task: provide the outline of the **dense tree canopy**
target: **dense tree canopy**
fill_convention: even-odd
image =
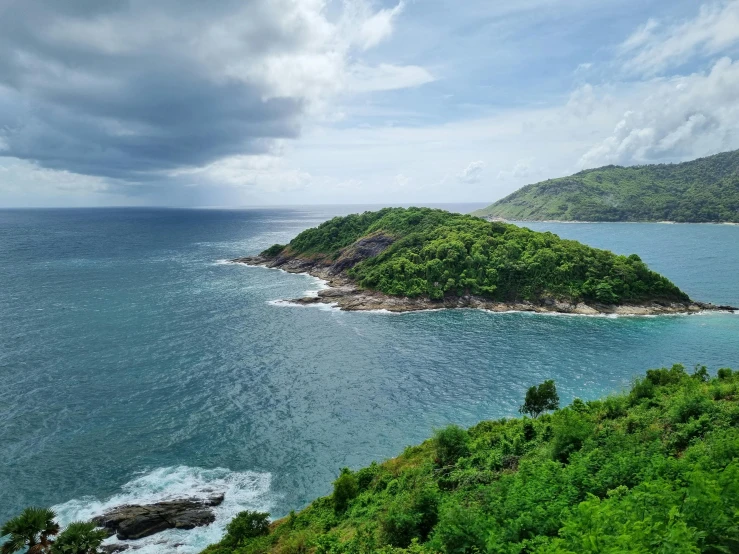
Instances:
[[[378,255],[365,259],[348,272],[362,286],[392,295],[438,299],[448,295],[478,295],[501,301],[522,300],[538,300],[547,297],[571,300],[595,301],[606,304],[649,300],[684,301],[689,298],[667,279],[649,270],[637,255],[622,256],[587,246],[575,241],[561,239],[556,234],[536,232],[510,224],[486,221],[476,217],[425,208],[389,208],[378,211],[335,218],[300,234],[286,246],[276,245],[262,253],[267,256],[286,255],[336,259],[344,248],[365,237],[381,234],[395,238],[391,246]]]
[[[631,167],[609,166],[582,171],[572,176],[554,179],[526,186],[485,209],[478,211],[475,215],[498,217],[511,220],[629,221],[722,222],[739,222],[739,151],[733,151],[679,164],[648,165]]]
[[[638,552],[705,553],[739,552],[739,373],[724,368],[711,380],[704,367],[690,373],[681,366],[647,371],[646,377],[636,380],[630,392],[587,403],[577,399],[563,409],[532,419],[506,419],[482,422],[468,430],[453,427],[418,446],[408,448],[400,457],[354,471],[351,495],[321,497],[301,512],[276,522],[267,535],[245,540],[235,549],[229,537],[206,550],[206,554],[302,553],[332,554],[407,553],[524,553],[553,554]],[[341,500],[343,509],[337,510],[334,502]]]

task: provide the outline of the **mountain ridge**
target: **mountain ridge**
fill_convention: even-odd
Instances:
[[[535,221],[652,222],[739,223],[739,149],[675,164],[658,164],[631,166],[610,165],[581,171],[572,175],[527,185],[489,206],[472,213],[478,217],[525,221]]]

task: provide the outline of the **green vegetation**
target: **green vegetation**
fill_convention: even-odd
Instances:
[[[547,411],[559,409],[559,397],[553,380],[548,380],[537,386],[532,386],[527,391],[524,404],[519,408],[519,412],[530,416],[535,419],[540,415]]]
[[[332,495],[316,500],[304,510],[273,523],[268,534],[236,541],[229,534],[221,543],[207,548],[206,554],[296,553],[343,554],[384,553],[527,553],[550,554],[585,553],[726,553],[739,551],[739,373],[724,368],[711,380],[703,367],[690,374],[681,366],[647,371],[646,377],[636,380],[630,392],[587,403],[577,399],[567,407],[539,417],[482,422],[466,431],[454,426],[437,432],[434,438],[407,450],[399,457],[352,472],[343,470]]]
[[[677,164],[666,164],[629,167],[609,166],[583,171],[573,175],[526,186],[473,215],[497,217],[512,220],[628,221],[725,222],[739,222],[739,150]]]
[[[232,548],[237,548],[249,540],[269,534],[269,514],[263,512],[245,511],[238,514],[226,527],[226,535],[220,544]]]
[[[21,514],[5,523],[0,530],[0,537],[6,537],[6,541],[2,546],[2,554],[11,554],[26,549],[31,554],[39,554],[48,552],[51,544],[52,537],[59,533],[60,527],[54,520],[55,514],[52,510],[44,508],[28,507]]]
[[[25,509],[22,513],[4,524],[0,530],[0,537],[6,539],[0,550],[4,554],[13,554],[17,552],[26,552],[30,554],[98,554],[100,545],[107,536],[106,532],[97,528],[93,523],[85,522],[74,522],[67,526],[63,532],[59,533],[60,528],[55,519],[56,515],[52,509],[31,507]],[[56,541],[52,538],[57,535]]]
[[[96,524],[89,522],[74,522],[69,525],[58,537],[53,543],[51,547],[51,554],[96,554],[99,552],[98,548],[108,535],[104,530],[96,528]]]
[[[393,243],[377,255],[362,260],[347,272],[360,286],[393,295],[437,299],[453,295],[478,295],[501,301],[538,300],[545,298],[592,301],[608,304],[653,300],[685,301],[689,298],[667,279],[649,270],[637,255],[620,256],[547,233],[536,232],[510,224],[490,222],[471,216],[424,208],[387,208],[379,211],[335,218],[300,234],[286,246],[276,245],[261,254],[268,257],[280,255],[302,257],[331,262],[342,256],[342,250],[360,240],[393,239]]]

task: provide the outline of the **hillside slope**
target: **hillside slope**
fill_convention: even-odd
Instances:
[[[704,367],[689,375],[680,365],[667,369],[651,370],[626,393],[591,402],[574,401],[570,406],[535,419],[506,419],[482,422],[468,430],[449,427],[419,446],[409,447],[397,458],[356,471],[344,470],[334,484],[334,495],[318,499],[304,509],[270,525],[256,525],[258,514],[245,514],[237,519],[222,542],[207,549],[206,554],[301,553],[361,554],[366,553],[536,553],[541,554],[655,552],[680,554],[739,552],[739,373],[721,369],[717,378],[709,379]]]
[[[335,218],[300,234],[287,245],[275,245],[256,257],[238,259],[234,261],[309,273],[334,282],[335,290],[322,292],[311,300],[336,299],[343,290],[354,301],[352,309],[377,308],[402,310],[465,306],[499,309],[484,302],[506,303],[501,309],[525,309],[511,304],[526,303],[533,309],[557,311],[587,310],[583,313],[612,312],[614,306],[634,306],[652,313],[696,311],[710,306],[694,303],[668,279],[650,270],[637,255],[624,256],[586,246],[578,242],[504,223],[486,221],[476,217],[425,208],[389,208],[378,211]],[[372,304],[379,297],[383,304]],[[638,309],[623,313],[642,313]]]
[[[666,164],[629,167],[609,166],[583,171],[571,176],[549,180],[526,186],[486,208],[472,214],[484,217],[497,217],[509,220],[617,221],[733,222],[739,222],[739,150],[677,164]]]

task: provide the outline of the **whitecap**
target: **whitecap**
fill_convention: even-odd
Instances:
[[[136,554],[196,554],[210,544],[218,542],[224,534],[226,524],[238,513],[245,510],[271,511],[275,497],[271,490],[271,477],[270,473],[247,472],[234,472],[223,468],[207,469],[184,466],[175,466],[156,469],[140,476],[122,486],[120,492],[105,500],[89,497],[75,499],[53,507],[60,525],[64,526],[73,521],[86,521],[115,507],[127,504],[147,504],[167,500],[186,498],[202,498],[219,493],[224,493],[224,503],[214,508],[215,522],[208,526],[187,530],[168,530],[136,541],[119,541],[113,536],[103,544],[125,543],[136,549]]]
[[[284,307],[313,308],[325,311],[341,311],[337,303],[326,303],[320,302],[305,304],[294,302],[287,300],[270,300],[265,303],[271,306]]]

